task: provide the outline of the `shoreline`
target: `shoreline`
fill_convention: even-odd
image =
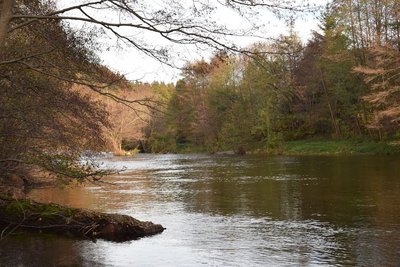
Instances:
[[[400,142],[396,141],[391,141],[379,142],[360,140],[352,140],[310,139],[304,139],[306,140],[289,141],[283,142],[273,148],[253,148],[245,151],[247,155],[262,155],[269,156],[273,155],[294,156],[303,156],[312,155],[316,156],[321,155],[338,155],[336,156],[345,155],[400,155]],[[183,148],[179,149],[175,152],[169,152],[175,154],[206,153],[213,155],[235,155],[239,156],[244,154],[242,153],[235,153],[235,151],[231,149],[223,150],[209,151],[205,148],[188,145]]]
[[[20,231],[38,233],[50,233],[65,236],[71,236],[76,238],[96,240],[94,239],[100,239],[117,242],[121,242],[133,240],[162,233],[165,229],[162,225],[147,221],[141,221],[127,215],[105,213],[75,208],[70,208],[56,204],[51,203],[47,204],[41,203],[28,199],[14,199],[0,196],[0,229],[1,235],[0,240],[16,231]]]
[[[277,150],[283,155],[331,155],[338,155],[336,156],[345,155],[400,155],[400,145],[396,143],[388,142],[377,142],[353,140],[300,140],[298,141],[291,141],[284,143],[282,151]]]

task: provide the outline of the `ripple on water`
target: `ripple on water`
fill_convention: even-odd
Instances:
[[[0,248],[0,259],[9,261],[11,267],[34,258],[48,266],[57,265],[57,260],[68,255],[76,260],[75,266],[302,266],[396,266],[400,260],[400,181],[397,177],[400,169],[397,158],[355,157],[263,157],[253,156],[237,157],[198,155],[139,155],[134,158],[111,158],[103,161],[115,167],[126,167],[123,173],[106,178],[114,185],[102,187],[92,186],[86,188],[55,191],[51,189],[37,190],[33,194],[46,201],[52,201],[110,212],[128,214],[142,220],[152,220],[168,228],[163,234],[141,240],[119,244],[100,241],[96,243],[84,241],[68,242],[64,240],[57,246],[42,239],[34,239],[21,244],[16,240],[7,240],[7,245]],[[50,265],[48,255],[55,258]]]

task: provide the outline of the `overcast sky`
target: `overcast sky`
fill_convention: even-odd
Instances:
[[[113,70],[126,75],[129,80],[139,80],[147,82],[157,81],[174,82],[179,79],[180,70],[165,65],[131,48],[122,47],[116,45],[116,40],[110,36],[101,40],[105,48],[99,55],[104,64]],[[250,17],[260,24],[266,25],[260,30],[259,35],[266,37],[276,37],[289,31],[288,27],[285,22],[276,18],[272,13],[263,11],[256,17]],[[219,23],[225,25],[229,28],[233,29],[249,27],[248,21],[240,18],[237,13],[227,9],[217,9],[213,15],[213,19]],[[182,55],[178,57],[176,55],[172,60],[177,66],[182,66],[185,62],[203,58],[207,60],[210,55],[211,51],[199,51],[192,48],[194,47],[181,47],[171,46],[171,50]],[[309,37],[312,30],[317,30],[318,20],[313,14],[304,15],[296,20],[294,29],[300,36],[305,43]],[[245,37],[241,37],[232,41],[239,47],[245,47],[257,41],[257,38]],[[148,43],[156,43],[160,45],[164,45],[165,41],[152,36],[143,34],[143,39],[147,39]],[[73,3],[80,2],[79,0],[59,0],[58,3],[61,7],[69,6]],[[328,0],[309,0],[310,3],[314,3],[320,5],[325,5]],[[109,13],[105,14],[100,14],[105,18],[112,19],[113,14]],[[73,24],[77,27],[82,27],[79,23]]]

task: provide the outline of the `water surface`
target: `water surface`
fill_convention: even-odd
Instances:
[[[105,179],[113,185],[100,186],[91,184],[83,188],[77,187],[61,189],[37,189],[30,194],[34,199],[46,202],[55,202],[73,207],[88,208],[100,211],[127,214],[142,220],[150,220],[163,225],[167,230],[162,234],[140,240],[121,243],[102,241],[95,242],[40,235],[10,236],[0,242],[0,266],[210,266],[400,266],[400,157],[387,156],[311,157],[260,157],[252,156],[238,157],[198,155],[140,155],[134,158],[115,158],[103,160],[105,164],[118,168],[125,167],[125,172]]]

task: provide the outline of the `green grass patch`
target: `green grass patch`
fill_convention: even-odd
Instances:
[[[56,204],[48,203],[50,204],[42,204],[34,203],[29,200],[12,200],[5,208],[5,213],[11,216],[20,216],[24,214],[26,215],[33,214],[37,214],[43,217],[51,217],[56,214],[63,214],[63,216],[70,217],[74,215],[75,209],[63,207]]]
[[[299,141],[290,141],[285,143],[281,152],[282,154],[293,155],[324,155],[347,154],[388,154],[386,155],[395,154],[400,154],[400,145],[395,143],[385,142],[358,141],[356,140],[301,140]]]

